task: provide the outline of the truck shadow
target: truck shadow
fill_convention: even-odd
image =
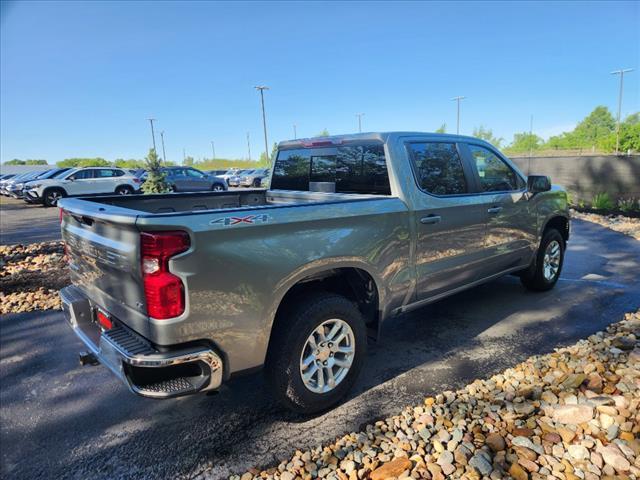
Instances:
[[[597,331],[640,304],[640,245],[637,241],[595,225],[576,223],[579,236],[572,242],[564,275],[554,291],[543,293],[526,292],[515,277],[505,277],[384,323],[379,343],[370,346],[366,365],[349,398],[335,409],[313,417],[292,414],[274,402],[260,374],[235,379],[214,396],[203,395],[156,402],[131,395],[104,367],[80,368],[75,356],[80,346],[57,313],[9,315],[1,319],[0,375],[2,412],[2,477],[20,478],[44,476],[54,478],[188,478],[206,469],[214,479],[254,467],[274,466],[297,449],[312,448],[377,420],[398,413],[403,406],[422,403],[423,398],[448,389],[458,389],[476,378],[484,378],[526,359],[531,354],[545,353]],[[608,244],[599,254],[597,244]]]

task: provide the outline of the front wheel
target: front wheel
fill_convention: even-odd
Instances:
[[[253,182],[253,187],[259,188],[260,186],[261,188],[261,179],[255,179]]]
[[[557,229],[549,229],[544,234],[533,264],[526,271],[521,274],[521,281],[526,288],[536,291],[544,291],[552,289],[558,281],[563,265],[565,249],[565,240]]]
[[[220,184],[217,183],[213,185],[212,190],[217,192],[221,191],[224,191],[224,186]]]
[[[366,353],[366,330],[361,313],[353,303],[344,297],[335,294],[321,293],[302,299],[284,312],[273,333],[266,364],[266,374],[275,396],[286,407],[297,412],[309,414],[325,410],[339,402],[348,392],[355,381],[363,364]]]
[[[65,196],[65,192],[61,189],[57,188],[52,188],[44,192],[43,199],[44,206],[48,207],[52,207],[56,206],[59,200]]]

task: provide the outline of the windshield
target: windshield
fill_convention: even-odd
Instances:
[[[59,178],[61,177],[65,174],[69,172],[69,169],[64,169],[59,171],[58,171],[53,175],[49,178]]]

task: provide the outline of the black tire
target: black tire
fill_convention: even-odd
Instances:
[[[561,273],[565,254],[565,249],[566,245],[564,239],[558,230],[552,228],[545,231],[533,264],[526,270],[520,276],[522,284],[528,289],[535,291],[546,291],[552,289],[556,284]],[[545,257],[548,248],[554,241],[559,247],[559,260],[557,270],[551,279],[545,276]]]
[[[212,191],[225,191],[225,188],[223,184],[219,183],[214,183],[212,186]]]
[[[253,180],[253,187],[259,188],[261,185],[261,179],[257,178]]]
[[[56,207],[58,200],[65,197],[67,193],[63,189],[59,188],[51,188],[43,191],[43,205],[46,207]]]
[[[281,404],[293,411],[306,414],[310,414],[326,410],[339,402],[348,392],[357,378],[365,359],[367,338],[365,325],[361,313],[355,305],[343,296],[329,293],[320,293],[302,298],[282,312],[283,316],[273,332],[265,367],[266,376],[274,395]],[[331,319],[340,319],[350,326],[355,342],[353,360],[344,378],[331,390],[325,393],[315,393],[304,385],[300,368],[301,356],[308,338],[322,323]]]
[[[115,190],[115,193],[119,195],[130,195],[134,193],[134,189],[130,186],[126,185],[120,185],[122,186],[118,186]]]

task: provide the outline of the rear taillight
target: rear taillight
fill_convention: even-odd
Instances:
[[[166,319],[176,317],[182,314],[185,309],[185,301],[184,286],[181,279],[169,272],[168,265],[170,258],[187,250],[190,246],[190,237],[185,231],[169,231],[167,232],[146,232],[141,234],[141,241],[142,273],[148,316],[157,319]]]

